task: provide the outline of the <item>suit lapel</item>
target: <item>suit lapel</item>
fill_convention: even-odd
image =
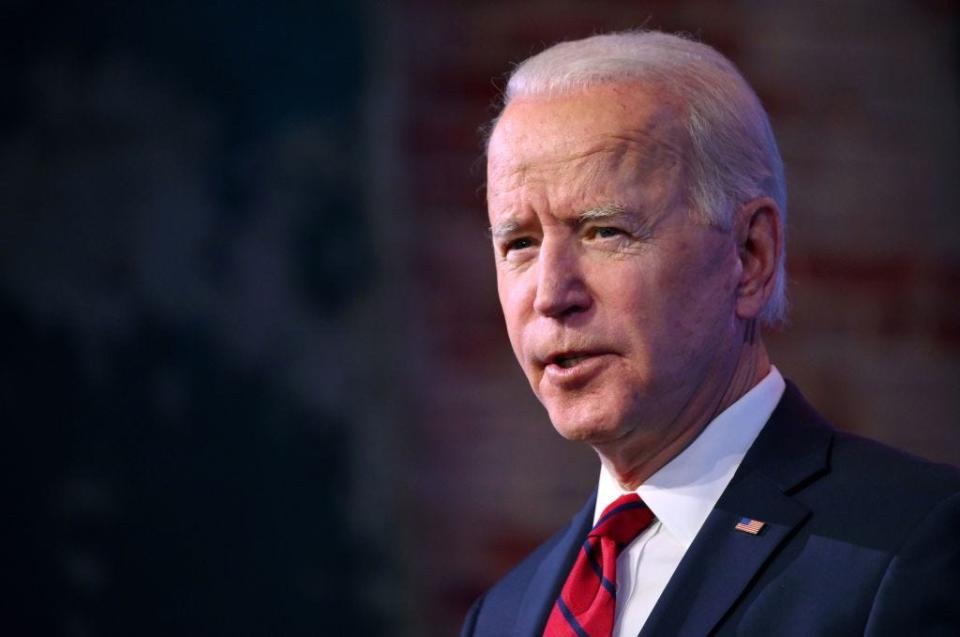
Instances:
[[[805,507],[786,497],[773,484],[760,477],[742,482],[723,506],[718,505],[711,513],[678,567],[641,633],[642,637],[664,634],[701,637],[708,634],[741,594],[746,586],[772,553],[809,514]],[[734,529],[743,516],[762,521],[766,524],[757,536]]]
[[[524,595],[517,617],[514,633],[514,637],[540,637],[548,615],[576,558],[577,553],[592,525],[596,501],[596,491],[566,528],[561,532],[559,540],[550,548],[540,563]]]
[[[689,548],[641,632],[641,637],[664,634],[698,637],[708,634],[731,608],[773,553],[809,515],[809,510],[792,496],[793,492],[826,471],[832,433],[789,382],[784,397],[748,453],[735,476]],[[744,517],[765,522],[759,534],[753,535],[735,529],[736,524]]]

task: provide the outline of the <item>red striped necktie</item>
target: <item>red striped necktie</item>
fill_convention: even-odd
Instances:
[[[616,594],[616,561],[622,549],[629,544],[650,525],[654,517],[651,511],[636,494],[629,494],[620,497],[606,508],[589,534],[552,609],[543,634],[544,637],[610,637],[614,625]]]

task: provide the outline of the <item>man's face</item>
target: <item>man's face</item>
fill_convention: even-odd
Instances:
[[[628,437],[664,436],[698,398],[698,392],[732,373],[739,334],[734,299],[741,266],[732,234],[696,221],[685,203],[686,139],[680,128],[678,105],[637,87],[609,85],[561,98],[516,100],[507,107],[491,136],[488,165],[488,204],[496,258],[498,290],[512,347],[537,397],[544,404],[555,427],[563,436],[596,444],[615,443]]]

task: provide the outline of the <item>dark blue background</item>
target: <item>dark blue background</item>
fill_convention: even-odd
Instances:
[[[386,567],[374,547],[360,546],[346,524],[350,412],[333,404],[305,405],[264,356],[238,357],[216,302],[262,270],[235,248],[238,236],[255,237],[273,214],[290,219],[281,259],[302,319],[324,321],[335,331],[343,314],[377,274],[356,179],[359,104],[364,88],[365,28],[352,3],[119,2],[113,3],[7,2],[0,19],[3,60],[0,142],[6,150],[1,201],[5,221],[0,316],[6,503],[3,578],[11,590],[1,601],[0,632],[10,635],[104,635],[379,634],[382,619],[366,600],[365,577]],[[306,123],[318,130],[330,158],[305,168],[276,170],[278,141]],[[279,308],[260,306],[254,293],[246,307],[252,327]],[[274,211],[270,194],[279,190],[295,201]]]

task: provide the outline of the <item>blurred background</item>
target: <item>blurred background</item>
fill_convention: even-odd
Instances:
[[[452,635],[473,598],[571,515],[593,488],[598,465],[591,451],[561,441],[530,393],[509,349],[497,303],[485,215],[480,127],[490,119],[510,66],[556,40],[639,26],[691,33],[734,59],[768,106],[786,163],[790,191],[789,260],[791,325],[770,339],[776,365],[836,424],[936,460],[960,464],[960,221],[958,202],[958,3],[948,1],[738,2],[471,1],[241,3],[212,1],[66,3],[20,0],[0,4],[3,83],[0,117],[0,412],[3,424],[4,508],[0,632],[6,635]]]

